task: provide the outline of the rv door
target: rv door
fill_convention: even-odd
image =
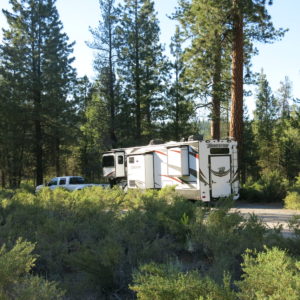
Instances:
[[[210,176],[211,194],[212,198],[216,198],[229,196],[232,192],[231,189],[231,185],[230,181],[231,177],[231,160],[229,155],[223,156],[224,155],[220,156],[211,156],[209,157],[210,163]]]
[[[117,152],[115,153],[116,171],[116,177],[125,177],[125,153],[123,152]]]

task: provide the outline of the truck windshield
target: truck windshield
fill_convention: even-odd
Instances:
[[[49,186],[57,185],[58,179],[57,178],[54,178],[46,185]]]
[[[105,167],[114,167],[114,155],[110,155],[108,156],[103,156],[102,162],[102,166]]]

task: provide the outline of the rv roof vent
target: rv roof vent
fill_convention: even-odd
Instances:
[[[202,141],[203,139],[203,135],[197,134],[193,135],[192,135],[188,137],[188,141]]]
[[[163,141],[159,139],[152,139],[154,140],[150,140],[149,145],[156,145],[163,144]]]

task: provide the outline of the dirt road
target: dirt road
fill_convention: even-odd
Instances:
[[[240,212],[243,216],[247,217],[251,214],[255,214],[265,223],[266,223],[269,228],[273,228],[281,224],[283,229],[282,231],[283,235],[288,237],[292,235],[288,225],[289,220],[295,215],[300,215],[300,211],[284,209],[281,204],[251,204],[247,203],[237,202],[236,207],[231,210]]]

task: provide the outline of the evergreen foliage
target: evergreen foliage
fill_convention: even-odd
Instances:
[[[17,187],[20,183],[24,167],[33,167],[37,184],[42,184],[46,165],[45,158],[47,150],[56,156],[51,159],[55,164],[58,173],[60,168],[60,151],[61,145],[65,144],[69,134],[68,117],[72,110],[72,101],[67,101],[67,97],[71,87],[70,83],[74,78],[75,73],[71,65],[74,58],[70,58],[73,45],[69,43],[67,35],[62,32],[62,27],[54,1],[50,0],[37,1],[33,0],[20,1],[16,0],[11,0],[12,12],[3,10],[9,26],[8,30],[3,30],[3,43],[1,47],[1,65],[0,72],[4,83],[3,88],[5,97],[4,108],[4,125],[7,129],[1,143],[8,143],[2,146],[8,155],[3,165],[7,167],[10,186]]]
[[[289,209],[293,209],[300,210],[300,176],[298,176],[297,178],[296,176],[296,181],[294,185],[288,190],[287,195],[284,199],[284,202],[285,208]]]
[[[252,300],[275,299],[284,299],[288,300],[299,299],[300,295],[300,275],[299,262],[288,256],[286,252],[277,248],[270,249],[265,249],[265,252],[258,253],[255,251],[247,251],[243,256],[244,261],[242,264],[242,268],[244,273],[242,276],[243,280],[237,283],[240,290],[238,295],[240,300]]]
[[[99,3],[102,16],[99,22],[99,26],[95,29],[90,29],[94,39],[93,43],[87,43],[90,47],[97,50],[97,56],[94,62],[94,66],[99,74],[98,78],[101,94],[102,101],[106,102],[106,107],[109,125],[108,136],[110,147],[116,147],[117,143],[117,137],[119,129],[117,122],[118,118],[120,118],[120,114],[118,110],[119,106],[118,84],[116,78],[116,60],[118,48],[117,35],[116,29],[118,21],[118,11],[115,6],[115,0],[100,0]]]
[[[41,299],[44,300],[56,300],[63,299],[64,292],[60,289],[58,287],[56,283],[47,281],[40,277],[31,275],[30,272],[35,265],[36,261],[36,255],[32,254],[35,247],[35,244],[18,239],[15,244],[9,251],[4,244],[0,249],[0,295],[1,299],[6,300],[14,299],[35,300]]]
[[[180,22],[183,28],[185,38],[189,40],[190,44],[185,50],[184,54],[185,68],[185,77],[195,95],[200,95],[202,102],[201,106],[208,106],[211,112],[210,117],[212,121],[212,138],[216,139],[220,139],[221,135],[220,129],[221,111],[221,104],[227,102],[230,97],[229,93],[230,77],[230,45],[228,42],[228,30],[225,25],[224,20],[227,18],[223,3],[214,1],[187,1],[179,1],[180,7],[177,13],[176,17]]]
[[[263,252],[264,246],[284,248],[294,255],[299,255],[299,236],[295,235],[292,239],[282,238],[280,230],[272,231],[254,216],[246,219],[236,213],[229,213],[230,201],[226,201],[214,209],[188,202],[177,195],[172,187],[158,191],[144,191],[134,190],[127,193],[118,188],[108,189],[95,187],[81,191],[71,192],[61,189],[52,190],[45,188],[37,196],[20,189],[18,192],[2,191],[0,195],[0,232],[2,249],[0,255],[0,285],[4,294],[31,295],[23,299],[38,299],[36,295],[44,295],[42,299],[59,299],[62,293],[57,284],[66,292],[65,297],[72,299],[101,299],[110,298],[133,299],[129,286],[136,292],[139,299],[166,299],[170,298],[179,299],[236,299],[236,294],[232,287],[233,280],[240,281],[242,272],[241,266],[242,256],[247,248]],[[242,286],[240,290],[252,288],[250,283]],[[275,283],[278,273],[272,273]],[[261,289],[265,287],[261,281]]]
[[[276,146],[274,132],[273,128],[278,114],[278,106],[277,101],[272,92],[265,75],[262,70],[258,82],[258,90],[256,98],[256,109],[254,112],[254,124],[255,143],[259,144],[259,164],[262,169],[271,170],[278,166],[278,147]]]
[[[177,265],[161,265],[149,264],[141,267],[138,273],[134,274],[134,284],[130,288],[137,293],[137,299],[144,300],[156,299],[159,300],[187,300],[191,299],[211,300],[215,299],[222,300],[232,300],[236,299],[234,293],[230,289],[230,284],[224,280],[225,282],[224,286],[220,286],[208,277],[201,278],[201,275],[195,271],[183,273]]]
[[[98,27],[90,29],[93,40],[87,45],[96,50],[94,65],[97,75],[93,82],[86,77],[75,79],[75,71],[71,65],[74,60],[71,56],[73,45],[63,31],[54,0],[10,0],[11,10],[4,11],[8,24],[8,29],[3,30],[3,39],[0,49],[0,174],[2,187],[18,187],[24,180],[42,184],[43,178],[69,174],[82,174],[90,180],[101,181],[101,153],[113,147],[123,147],[147,144],[151,138],[159,138],[166,141],[177,140],[199,133],[206,138],[229,137],[231,65],[231,56],[234,43],[234,16],[243,18],[243,49],[243,67],[251,76],[250,63],[251,56],[256,53],[253,41],[271,42],[281,37],[285,31],[275,29],[268,14],[265,1],[256,0],[230,1],[217,1],[206,0],[180,1],[174,17],[180,22],[170,45],[172,58],[169,62],[164,55],[164,49],[159,40],[160,29],[153,0],[127,0],[119,5],[113,0],[100,0],[99,5],[101,13]],[[299,105],[292,98],[292,85],[287,76],[280,84],[278,92],[275,96],[269,87],[265,75],[261,74],[258,83],[257,105],[253,121],[246,117],[242,125],[245,147],[240,144],[239,153],[245,158],[240,162],[242,183],[248,181],[247,186],[258,195],[261,191],[253,189],[253,181],[258,181],[256,187],[261,186],[261,175],[268,176],[270,170],[278,169],[282,176],[292,184],[300,170],[299,118]],[[210,107],[211,125],[207,119],[199,119],[200,107]],[[232,114],[231,119],[240,120]]]
[[[292,99],[292,85],[287,76],[281,84],[278,93],[274,96],[264,72],[259,75],[254,120],[245,117],[242,125],[243,67],[250,67],[250,57],[255,52],[253,41],[270,42],[282,36],[285,30],[275,30],[263,0],[204,0],[180,1],[176,17],[180,22],[171,43],[172,62],[168,62],[159,39],[160,30],[153,0],[125,0],[118,8],[114,0],[100,0],[101,17],[98,28],[90,29],[94,40],[87,45],[98,51],[95,61],[96,80],[91,83],[87,77],[76,78],[71,56],[73,45],[63,31],[54,0],[10,0],[11,10],[3,11],[8,23],[0,48],[0,166],[1,185],[15,188],[22,185],[22,190],[0,190],[0,299],[134,299],[219,299],[299,299],[299,263],[296,259],[300,254],[299,218],[295,217],[290,224],[295,233],[294,238],[283,238],[279,229],[269,230],[254,214],[245,220],[240,214],[230,212],[230,200],[212,209],[199,203],[190,203],[176,194],[174,188],[148,191],[93,188],[72,192],[61,189],[52,191],[46,188],[36,195],[32,193],[32,182],[42,183],[44,176],[80,173],[89,179],[101,180],[101,153],[109,148],[144,144],[154,137],[177,140],[195,133],[202,133],[209,139],[208,120],[199,120],[196,111],[201,106],[210,106],[212,123],[212,137],[219,138],[222,134],[220,127],[221,118],[228,115],[230,82],[240,89],[232,91],[234,108],[230,118],[237,123],[231,126],[236,138],[241,139],[241,129],[245,147],[240,149],[244,159],[241,165],[246,183],[241,194],[246,200],[269,202],[284,200],[286,208],[299,209],[300,139],[300,111],[298,102]],[[206,100],[196,104],[197,96]],[[25,179],[31,183],[30,187],[21,182]],[[227,125],[222,130],[228,135]],[[236,60],[230,68],[231,59]]]
[[[183,41],[182,32],[181,33],[178,25],[175,32],[175,33],[171,40],[170,48],[173,58],[173,62],[170,64],[173,71],[172,74],[174,78],[173,82],[169,88],[166,99],[165,109],[163,109],[163,120],[165,119],[166,124],[162,129],[162,135],[167,137],[171,140],[179,141],[183,137],[188,137],[192,132],[197,133],[198,130],[201,133],[199,129],[195,128],[195,124],[193,124],[193,119],[196,119],[196,112],[195,114],[196,104],[194,98],[191,93],[191,89],[187,85],[186,77],[184,75],[184,71],[183,50],[181,45]]]
[[[154,2],[151,0],[125,0],[119,9],[121,15],[119,25],[117,29],[119,46],[118,53],[118,72],[121,82],[123,98],[121,109],[129,114],[125,117],[126,126],[132,129],[128,138],[134,139],[136,144],[144,143],[149,141],[155,131],[155,121],[159,120],[159,110],[161,109],[163,85],[164,75],[166,71],[166,60],[163,54],[163,48],[159,41],[159,29],[157,17],[154,8]]]

